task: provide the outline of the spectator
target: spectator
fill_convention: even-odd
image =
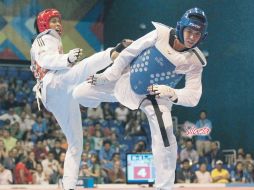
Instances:
[[[178,172],[177,170],[177,174],[176,179],[177,183],[196,183],[197,181],[197,179],[195,174],[192,170],[191,172],[190,161],[188,159],[184,159],[182,162],[182,167]]]
[[[245,156],[245,163],[246,165],[250,164],[254,164],[254,161],[251,154],[249,153],[248,152]]]
[[[4,120],[2,121],[8,120],[10,121],[10,125],[14,124],[16,122],[20,123],[21,119],[20,118],[15,112],[14,108],[10,107],[7,113],[4,114],[0,116],[0,120]]]
[[[125,181],[125,174],[122,168],[121,167],[121,161],[119,160],[115,160],[113,164],[113,168],[108,170],[107,173],[109,175],[107,175],[109,178],[109,183],[124,183]]]
[[[211,177],[210,172],[207,171],[207,167],[205,163],[201,163],[199,167],[199,170],[195,172],[195,174],[197,178],[197,183],[210,183],[212,182],[212,178]]]
[[[97,154],[92,154],[90,160],[89,164],[86,163],[85,162],[83,166],[80,174],[82,176],[95,178],[94,179],[95,184],[99,184],[103,182],[102,178],[102,174],[99,158]]]
[[[222,152],[218,146],[218,143],[215,141],[214,140],[211,144],[211,151],[206,154],[205,157],[207,164],[209,164],[213,167],[215,167],[215,162],[218,160],[224,161],[224,156]]]
[[[231,178],[231,182],[236,183],[246,183],[247,181],[248,175],[246,171],[244,170],[243,163],[241,162],[237,162],[235,167],[233,171],[232,169],[230,176]]]
[[[251,163],[247,164],[246,169],[247,174],[248,178],[247,176],[247,182],[250,183],[254,183],[254,164],[249,164]]]
[[[95,135],[96,136],[92,137],[94,144],[94,151],[95,149],[98,153],[101,148],[103,144],[103,140],[102,133],[100,129],[96,129],[95,131]]]
[[[51,152],[50,151],[46,159],[42,160],[41,165],[42,163],[43,169],[45,172],[48,177],[49,175],[50,183],[51,184],[55,184],[57,181],[59,173],[59,163],[58,161],[54,159],[54,154]]]
[[[113,155],[114,151],[111,147],[111,141],[106,139],[106,140],[103,141],[103,147],[100,149],[99,154],[99,158],[101,162],[102,165],[107,164],[109,162],[110,162],[111,159]]]
[[[0,185],[6,185],[11,184],[13,183],[13,179],[11,171],[5,168],[3,164],[0,162]]]
[[[212,170],[211,175],[213,182],[214,183],[227,183],[229,182],[229,178],[230,178],[228,170],[224,169],[223,168],[223,161],[219,160],[217,160],[216,163],[216,168]]]
[[[146,147],[146,142],[144,140],[140,140],[134,145],[133,152],[134,153],[142,153],[147,152]]]
[[[114,113],[112,108],[111,108],[109,103],[105,103],[101,104],[104,105],[102,107],[103,111],[103,115],[105,120],[110,120],[114,119]]]
[[[4,130],[3,128],[3,137],[2,139],[5,145],[6,151],[8,151],[15,147],[17,139],[13,137],[10,135],[10,131],[9,130],[5,128]]]
[[[115,110],[115,116],[116,120],[123,122],[125,124],[127,122],[127,118],[129,113],[129,109],[124,106],[120,104],[119,107],[118,106]]]
[[[28,155],[26,163],[25,162],[27,169],[28,169],[33,172],[34,171],[36,170],[36,166],[37,164],[35,159],[35,155],[33,151],[29,151],[31,152],[28,152]]]
[[[49,184],[49,176],[47,176],[47,174],[43,171],[43,167],[41,163],[37,163],[36,166],[36,170],[33,174],[33,184],[41,184],[41,185],[45,184]]]
[[[8,156],[6,157],[5,158],[3,162],[3,166],[4,165],[6,169],[8,169],[12,171],[14,171],[15,166],[18,161],[17,155],[13,152],[15,152],[15,148],[14,148],[8,152]]]
[[[5,146],[4,142],[1,138],[0,140],[0,163],[4,161],[4,159],[8,156]]]
[[[195,140],[196,138],[196,147],[197,151],[199,154],[199,156],[202,156],[209,152],[211,147],[211,138],[210,134],[206,134],[208,135],[196,135]],[[203,110],[200,112],[199,119],[196,123],[196,128],[200,129],[205,127],[210,129],[211,131],[212,129],[212,124],[210,120],[208,119],[207,118],[207,112],[204,110]]]
[[[32,129],[32,125],[33,125],[35,121],[31,118],[29,116],[24,110],[22,113],[21,111],[20,119],[21,117],[20,125],[20,129],[23,133],[23,135],[26,131],[30,131]]]
[[[58,168],[59,174],[59,178],[62,178],[63,177],[64,169],[63,171],[64,166],[64,162],[66,155],[66,153],[64,152],[62,152],[59,157],[59,170]]]
[[[145,136],[145,132],[141,126],[139,122],[139,120],[135,119],[131,118],[133,119],[130,119],[128,123],[126,124],[125,129],[125,135],[128,136]]]
[[[94,121],[105,118],[103,116],[103,112],[101,107],[99,106],[96,108],[88,108],[87,111],[87,118],[88,118]]]
[[[185,148],[181,150],[180,155],[180,160],[182,161],[186,159],[188,159],[190,161],[190,165],[192,165],[198,163],[199,157],[198,153],[197,152],[193,147],[192,141],[191,139],[187,139],[185,143]]]
[[[61,146],[61,141],[57,139],[56,141],[55,139],[54,145],[55,146],[51,148],[50,152],[54,154],[54,158],[58,161],[60,160],[60,156],[61,154],[66,152],[65,149],[64,150]]]
[[[4,101],[3,105],[3,109],[5,110],[9,110],[19,106],[21,105],[15,100],[14,92],[11,92],[10,88],[8,91],[10,92],[7,93],[7,97],[6,101]],[[11,85],[8,86],[11,87]]]
[[[33,142],[36,142],[38,140],[43,140],[45,137],[45,135],[47,131],[47,127],[46,122],[42,117],[40,114],[38,114],[35,120],[35,122],[32,126],[32,138]]]
[[[24,156],[22,156],[19,163],[17,164],[15,168],[14,173],[15,184],[32,184],[32,175],[30,171],[26,166],[25,164],[26,162],[26,157]]]
[[[36,162],[37,161],[41,161],[43,158],[44,157],[47,155],[47,151],[44,146],[42,142],[43,141],[38,140],[36,144],[33,151],[34,151],[35,155]]]

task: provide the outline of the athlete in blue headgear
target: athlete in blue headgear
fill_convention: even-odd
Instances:
[[[136,109],[141,108],[147,116],[152,134],[152,150],[154,157],[154,161],[156,172],[156,178],[155,183],[156,189],[165,190],[171,190],[175,179],[175,173],[177,154],[177,143],[173,132],[173,128],[171,116],[171,108],[173,104],[193,107],[197,105],[202,93],[201,77],[203,68],[206,64],[205,58],[201,51],[196,47],[207,35],[207,29],[208,23],[204,11],[198,8],[194,8],[189,10],[185,13],[177,24],[176,29],[157,23],[153,23],[155,30],[133,42],[132,44],[122,51],[111,67],[101,74],[93,75],[87,82],[80,85],[75,89],[73,95],[82,105],[87,106],[89,102],[95,106],[102,101],[116,101],[115,98],[122,104],[131,109]],[[185,87],[177,90],[176,86],[183,76],[185,79]],[[92,86],[87,83],[92,83]]]

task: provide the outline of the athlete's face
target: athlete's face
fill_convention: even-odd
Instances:
[[[195,30],[190,27],[186,27],[184,30],[184,44],[186,48],[191,48],[199,41],[201,37],[201,33],[200,32]]]
[[[49,22],[49,28],[52,29],[56,30],[61,37],[62,34],[62,26],[61,21],[59,17],[52,17]]]

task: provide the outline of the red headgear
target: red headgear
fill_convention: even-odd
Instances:
[[[37,25],[40,33],[41,32],[42,32],[48,29],[49,29],[49,22],[52,17],[59,17],[61,22],[61,15],[59,11],[55,9],[45,9],[45,10],[39,13],[37,17]]]

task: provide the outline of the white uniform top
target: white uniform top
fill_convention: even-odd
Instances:
[[[135,41],[129,46],[121,52],[121,53],[115,61],[113,65],[104,72],[105,77],[111,81],[119,79],[116,84],[115,89],[115,95],[118,100],[124,105],[132,109],[137,109],[140,102],[145,96],[135,94],[132,90],[130,83],[130,72],[124,72],[125,69],[128,68],[133,59],[137,57],[142,51],[150,47],[155,46],[170,62],[176,66],[175,72],[179,74],[185,74],[185,87],[181,89],[175,89],[178,99],[177,105],[190,106],[194,106],[198,103],[202,93],[202,87],[201,80],[203,67],[207,64],[204,56],[198,48],[194,48],[195,50],[203,61],[204,65],[202,65],[201,61],[193,51],[194,50],[183,51],[185,52],[179,52],[173,49],[169,44],[169,40],[170,32],[172,29],[162,24],[153,22],[154,27],[157,29],[153,31]]]
[[[36,91],[36,96],[40,96],[40,94],[38,95],[38,89],[42,87],[41,86],[43,83],[42,93],[42,97],[45,97],[46,91],[45,93],[46,86],[50,83],[53,76],[53,73],[57,70],[70,69],[68,59],[68,54],[63,54],[63,48],[61,38],[57,32],[55,30],[49,29],[39,34],[34,41],[32,45],[32,47],[30,51],[31,57],[31,69],[37,79],[37,84],[34,88],[34,91]]]

